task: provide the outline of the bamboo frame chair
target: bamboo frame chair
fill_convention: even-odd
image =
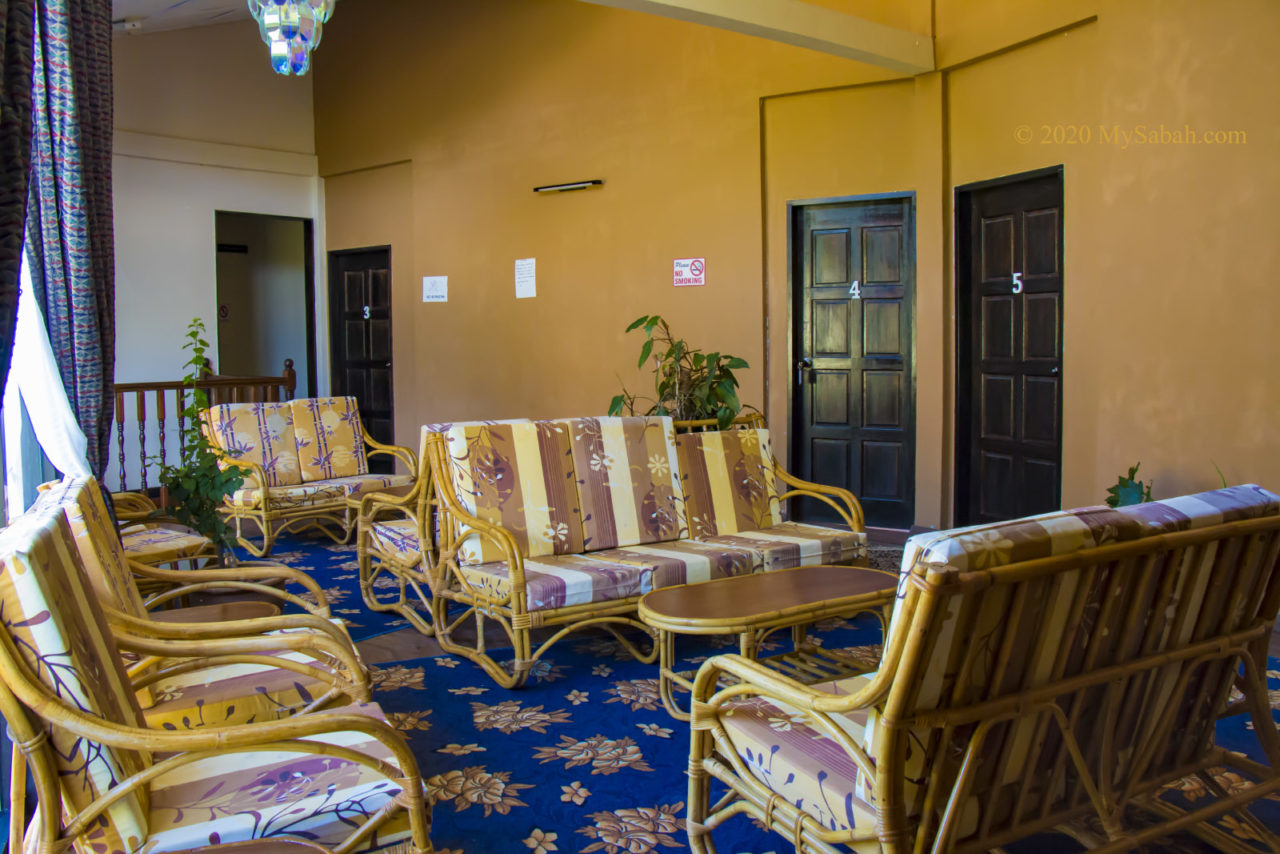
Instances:
[[[443,433],[429,433],[423,437],[433,485],[421,500],[435,502],[438,533],[435,562],[423,572],[429,590],[427,618],[413,620],[415,625],[430,630],[444,651],[473,660],[503,688],[520,687],[543,654],[566,635],[590,627],[604,628],[630,654],[643,663],[656,662],[658,650],[656,644],[644,652],[621,630],[632,627],[651,639],[655,634],[635,616],[640,596],[533,611],[528,610],[525,594],[524,560],[514,538],[503,528],[473,516],[464,509],[453,488],[449,470],[449,451]],[[501,597],[471,584],[458,568],[458,547],[472,537],[488,540],[501,554],[509,570],[510,591]],[[489,654],[485,638],[486,622],[499,626],[513,647],[510,671]],[[557,629],[534,646],[532,632],[544,628]],[[457,630],[470,619],[474,638],[463,640]],[[424,593],[418,583],[414,589],[420,596]],[[407,583],[413,576],[400,575]]]
[[[217,559],[217,550],[211,540],[169,517],[161,517],[157,505],[146,495],[134,492],[111,493],[113,506],[125,552],[132,559],[151,566],[170,566],[176,569],[184,563],[193,568],[201,561]]]
[[[347,852],[381,850],[430,853],[430,811],[417,765],[403,737],[384,721],[375,705],[264,723],[174,731],[143,723],[98,604],[75,561],[76,550],[64,516],[49,507],[25,516],[0,535],[0,597],[6,605],[0,644],[0,708],[14,739],[10,840],[13,850],[62,851],[74,844],[87,850],[140,849],[163,833],[165,850],[219,850],[265,850],[274,842],[294,842],[310,851]],[[24,828],[27,770],[33,777],[37,802],[35,819]],[[278,786],[282,780],[307,781],[283,797],[262,797],[263,786]],[[183,790],[183,774],[202,778],[201,795]]]
[[[902,583],[879,671],[841,684],[805,687],[755,662],[733,655],[708,659],[695,680],[691,741],[688,828],[693,852],[715,852],[710,831],[737,813],[753,816],[806,852],[869,851],[983,851],[1083,818],[1098,817],[1106,835],[1096,850],[1124,851],[1181,828],[1228,852],[1256,851],[1208,822],[1229,810],[1272,851],[1280,850],[1280,838],[1242,807],[1280,789],[1280,739],[1270,709],[1265,679],[1267,645],[1280,603],[1280,499],[1265,505],[1225,510],[1209,528],[1157,522],[1159,534],[1135,538],[1126,514],[1098,507],[1075,512],[1106,545],[1058,549],[1016,561],[1020,540],[999,525],[970,530],[989,547],[962,568],[945,562],[917,561]],[[763,769],[762,750],[777,777],[805,761],[781,746],[754,740],[744,720],[758,703],[791,717],[801,738],[820,740],[842,752],[857,781],[846,807],[822,816],[822,798],[808,798],[799,809],[792,789]],[[1214,727],[1237,677],[1267,765],[1214,745]],[[1218,800],[1188,813],[1156,798],[1163,785],[1194,774]],[[1217,766],[1231,767],[1256,782],[1241,791],[1225,792],[1209,772]],[[1143,812],[1157,825],[1137,830],[1125,821],[1128,810]],[[729,787],[722,800],[710,804],[708,783],[713,776]],[[824,791],[836,802],[849,777],[841,777],[839,787]],[[716,690],[725,675],[742,680],[731,688]],[[1076,535],[1079,521],[1057,529]]]
[[[202,412],[202,430],[222,464],[247,469],[251,472],[245,479],[246,487],[258,490],[252,501],[240,505],[227,496],[221,511],[235,527],[237,538],[242,547],[257,557],[268,557],[278,536],[287,532],[301,533],[320,532],[336,543],[347,544],[356,528],[357,516],[345,494],[295,506],[272,500],[272,487],[263,466],[255,462],[238,459],[219,444],[217,434],[210,421],[210,410]],[[371,438],[361,422],[360,426],[367,457],[390,456],[404,464],[408,471],[415,472],[419,466],[412,450],[399,446],[382,444]],[[246,522],[255,526],[262,541],[256,542],[244,533]],[[326,481],[312,481],[319,486]]]
[[[865,531],[865,517],[860,503],[850,491],[842,488],[804,480],[793,475],[784,468],[774,455],[774,475],[777,480],[791,488],[779,493],[779,500],[784,508],[788,506],[785,500],[795,497],[809,497],[827,504],[838,514],[843,524],[853,531]],[[673,424],[677,434],[714,431],[719,429],[717,419],[675,420]],[[751,412],[734,419],[729,429],[767,429],[767,421],[761,412]]]

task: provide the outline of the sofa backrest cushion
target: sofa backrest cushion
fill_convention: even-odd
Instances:
[[[674,429],[669,417],[601,417],[568,419],[564,423],[568,425],[582,513],[585,549],[589,551],[667,541],[687,536],[685,517],[682,507]]]
[[[293,426],[302,483],[368,474],[368,469],[364,434],[356,399],[352,397],[330,397],[296,399],[289,402],[292,412]]]
[[[1275,552],[1263,547],[1216,542],[1144,558],[1065,566],[1047,575],[1028,576],[1026,562],[1246,519],[1280,515],[1280,497],[1252,484],[1121,508],[1089,507],[963,529],[918,535],[907,544],[903,578],[885,649],[909,648],[914,640],[925,644],[899,665],[887,702],[904,719],[933,710],[995,700],[1054,682],[1180,648],[1191,642],[1248,627],[1265,600],[1267,580],[1275,573]],[[1176,693],[1179,665],[1156,669],[1152,678],[1129,681],[1116,701],[1124,711],[1115,738],[1117,768],[1124,773],[1135,743],[1152,730],[1158,713],[1172,701],[1181,704],[1180,720],[1193,722],[1178,742],[1208,744],[1214,715],[1191,708],[1207,699],[1194,691]],[[979,803],[995,803],[1023,778],[1026,757],[1033,756],[1036,720],[1025,718],[992,729],[973,782]],[[921,726],[911,738],[924,746],[908,758],[907,779],[919,779],[955,745],[940,745],[936,730]],[[936,592],[932,612],[911,605],[912,575]],[[976,570],[992,572],[988,585],[947,585],[948,576]],[[1100,715],[1105,705],[1100,694],[1083,704],[1084,715]],[[1088,732],[1090,718],[1075,723],[1078,732]],[[1162,756],[1150,770],[1158,772],[1167,758]],[[876,727],[867,727],[868,748]]]
[[[207,412],[205,426],[211,442],[233,459],[262,465],[270,487],[302,484],[301,471],[294,432],[293,411],[290,402],[222,403],[210,407]],[[245,483],[246,487],[259,486],[248,476]]]
[[[507,530],[514,537],[518,551],[526,557],[579,553],[583,550],[582,522],[568,428],[564,423],[543,422],[455,425],[444,433],[449,459],[449,477],[462,508],[470,514]],[[459,560],[466,565],[501,560],[504,553],[488,538],[471,535],[460,544]]]
[[[127,562],[127,558],[96,479],[68,477],[50,484],[40,492],[32,510],[55,507],[65,514],[86,575],[102,603],[116,610],[137,618],[147,618],[147,612]]]
[[[65,703],[87,715],[130,727],[144,727],[143,719],[97,599],[80,566],[78,552],[63,511],[54,505],[26,512],[0,533],[0,609],[4,628],[31,672]],[[73,814],[146,766],[142,755],[89,741],[44,721],[52,747],[52,757],[62,782],[62,793]],[[148,798],[144,786],[121,799],[105,812],[106,822],[100,831],[102,850],[137,851],[148,832]]]
[[[782,522],[768,429],[743,429],[679,434],[676,443],[688,529],[692,537],[708,537],[769,528]]]

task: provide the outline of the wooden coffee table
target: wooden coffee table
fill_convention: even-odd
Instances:
[[[691,674],[674,672],[676,635],[740,634],[740,654],[754,659],[761,639],[777,629],[791,627],[795,650],[762,661],[792,677],[809,684],[852,676],[868,669],[864,662],[839,650],[826,650],[804,644],[806,626],[821,619],[868,611],[876,613],[884,627],[895,597],[898,578],[897,573],[859,567],[814,565],[662,588],[644,595],[637,606],[640,619],[657,631],[660,654],[659,693],[668,712],[679,720],[689,720],[689,713],[678,707],[672,696],[675,685],[692,691]]]

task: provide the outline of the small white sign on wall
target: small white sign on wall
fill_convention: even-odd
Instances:
[[[443,303],[448,301],[448,276],[424,276],[422,280],[422,302],[427,303]]]
[[[706,284],[706,265],[705,258],[687,258],[685,259],[675,259],[673,266],[673,285],[677,287],[701,286]]]
[[[526,259],[516,259],[515,264],[515,294],[517,299],[531,298],[536,297],[536,259],[531,257]]]

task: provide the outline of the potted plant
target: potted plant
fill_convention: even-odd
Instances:
[[[670,416],[678,420],[716,419],[721,429],[726,429],[743,408],[738,396],[738,381],[733,371],[750,367],[743,358],[720,352],[705,353],[689,346],[685,340],[674,338],[666,321],[659,315],[646,315],[635,320],[627,327],[626,332],[642,329],[646,335],[639,354],[638,367],[643,367],[651,357],[654,362],[656,398],[641,398],[625,389],[611,400],[608,415],[635,414],[638,401],[645,400],[651,404],[644,414]]]
[[[197,383],[207,368],[206,353],[210,344],[204,339],[205,329],[203,322],[196,317],[188,326],[183,349],[191,355],[184,366],[189,370],[182,380],[187,394],[181,416],[179,461],[174,464],[162,463],[155,457],[150,461],[160,465],[160,481],[167,488],[168,506],[158,511],[195,530],[213,543],[224,566],[238,563],[234,550],[236,539],[234,532],[219,511],[224,499],[242,486],[247,470],[234,466],[223,467],[202,429],[203,414],[209,408],[208,395]]]

